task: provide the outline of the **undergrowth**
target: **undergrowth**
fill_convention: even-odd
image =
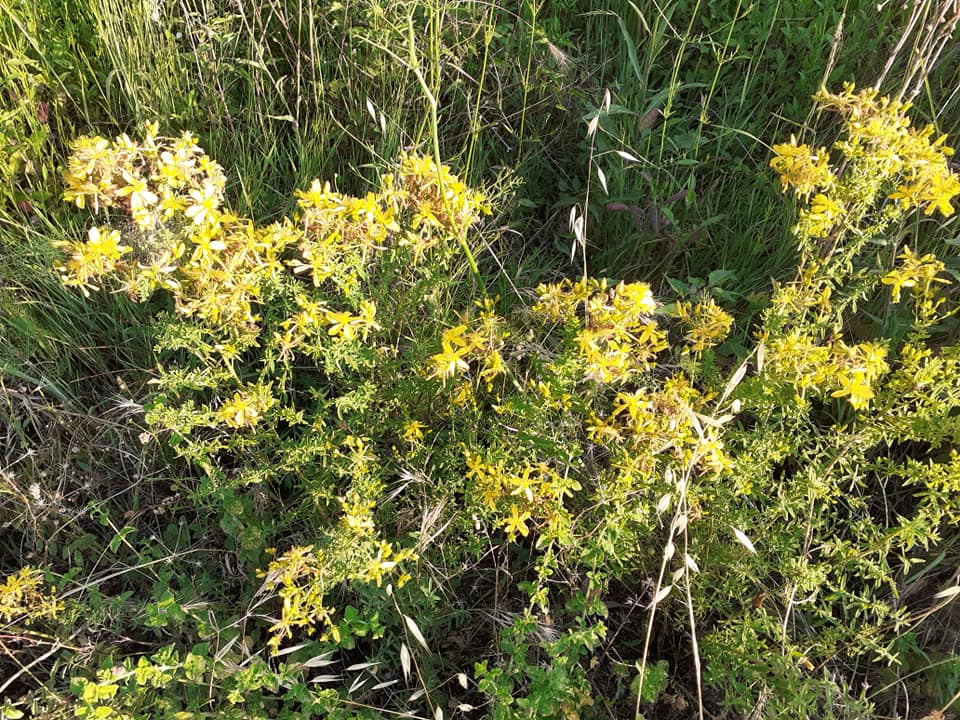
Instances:
[[[0,480],[0,717],[796,717],[943,717],[957,702],[958,347],[954,202],[960,186],[948,136],[955,136],[956,4],[694,3],[334,3],[44,3],[3,3],[3,194],[0,200],[0,379],[4,391]]]

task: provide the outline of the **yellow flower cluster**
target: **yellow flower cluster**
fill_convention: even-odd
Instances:
[[[844,216],[844,208],[840,203],[821,193],[817,193],[811,202],[809,207],[800,210],[798,224],[794,232],[811,238],[822,238],[828,236]]]
[[[798,196],[805,197],[818,188],[828,188],[832,186],[835,178],[829,164],[829,152],[824,146],[815,151],[805,144],[798,145],[795,136],[791,135],[789,142],[772,146],[776,155],[770,162],[771,167],[781,176],[782,190],[792,188]]]
[[[685,354],[693,353],[697,358],[706,350],[715,346],[724,340],[731,330],[733,323],[733,317],[721,308],[713,299],[708,297],[691,307],[689,303],[682,301],[676,303],[676,315],[689,327],[685,339],[688,345],[681,351]]]
[[[854,409],[864,409],[875,395],[874,390],[877,380],[890,371],[886,360],[887,348],[878,342],[866,342],[850,346],[838,339],[827,345],[821,344],[802,330],[796,329],[786,335],[767,341],[767,367],[771,377],[788,383],[794,388],[798,402],[803,401],[807,393],[830,390],[833,397],[846,397]]]
[[[330,279],[349,292],[356,281],[356,276],[342,271],[344,266],[361,267],[392,238],[400,245],[412,247],[415,262],[419,262],[439,241],[461,236],[481,215],[490,213],[490,208],[481,194],[469,188],[444,165],[439,169],[431,158],[405,154],[401,155],[396,173],[384,175],[380,193],[369,193],[362,198],[346,196],[331,190],[330,184],[315,180],[308,191],[296,193],[300,210],[299,221],[306,233],[301,248],[302,261],[295,265],[294,272],[309,272],[316,287]]]
[[[308,634],[314,634],[316,626],[325,627],[324,638],[331,632],[335,641],[339,639],[336,626],[333,620],[334,610],[325,604],[329,584],[326,553],[311,546],[294,547],[269,564],[264,583],[264,590],[276,592],[282,603],[281,617],[269,630],[273,634],[268,644],[274,653],[278,652],[280,643],[292,636],[294,628],[304,628]]]
[[[920,129],[912,127],[907,114],[911,104],[880,96],[875,89],[856,90],[848,83],[838,95],[822,89],[815,98],[823,107],[839,112],[844,121],[842,137],[833,144],[832,150],[844,159],[845,169],[842,176],[830,166],[830,150],[822,147],[815,150],[791,137],[788,143],[775,145],[770,165],[779,173],[783,190],[791,189],[800,198],[814,197],[809,207],[802,210],[795,234],[801,239],[826,237],[846,222],[856,226],[864,214],[873,211],[875,197],[884,195],[897,203],[882,212],[886,223],[913,208],[922,208],[927,215],[937,211],[946,217],[953,213],[952,199],[960,192],[960,179],[949,169],[948,160],[954,151],[945,144],[945,135],[937,136],[932,124]]]
[[[257,332],[259,319],[255,311],[267,282],[279,278],[284,271],[280,256],[296,239],[295,229],[288,223],[278,223],[262,229],[254,228],[252,223],[228,214],[221,214],[214,225],[194,225],[185,241],[175,242],[165,248],[154,262],[131,268],[125,286],[141,297],[156,289],[169,289],[173,294],[177,311],[185,316],[199,319],[212,327],[229,328],[249,334]]]
[[[903,210],[922,207],[927,215],[939,210],[944,217],[954,213],[950,200],[960,192],[960,179],[950,171],[947,160],[953,153],[953,149],[945,145],[946,135],[939,135],[934,140],[935,129],[931,124],[920,129],[912,128],[907,114],[912,104],[879,95],[878,91],[871,88],[856,92],[852,84],[847,84],[841,93],[835,95],[823,90],[815,97],[822,104],[841,113],[845,120],[846,139],[837,143],[836,147],[850,160],[867,162],[874,172],[887,176],[901,175],[896,189],[889,197],[897,200]]]
[[[364,535],[371,534],[375,528],[373,514],[373,510],[376,504],[373,500],[361,498],[356,492],[351,492],[345,497],[338,498],[344,513],[339,524],[357,535]]]
[[[658,308],[649,285],[642,283],[621,283],[610,289],[605,280],[585,279],[574,282],[565,279],[559,283],[538,286],[539,300],[533,310],[553,321],[576,324],[579,328],[577,342],[586,367],[585,376],[600,383],[625,382],[637,373],[653,369],[656,354],[667,348],[666,331],[660,328],[653,314]]]
[[[177,139],[158,137],[156,125],[147,125],[142,141],[134,142],[125,133],[112,142],[99,137],[76,140],[65,178],[65,198],[82,207],[121,209],[130,216],[138,230],[127,238],[128,245],[121,245],[119,231],[102,228],[91,229],[88,241],[59,243],[71,257],[61,270],[65,284],[80,286],[85,292],[96,287],[91,281],[109,274],[116,274],[129,294],[142,298],[161,288],[172,292],[177,312],[212,325],[249,333],[256,329],[255,305],[261,297],[264,283],[283,274],[282,253],[299,239],[295,227],[286,221],[261,229],[221,209],[225,179],[222,169],[197,146],[195,138],[187,132]]]
[[[315,180],[308,191],[296,192],[300,211],[296,222],[285,221],[262,228],[221,209],[225,180],[222,169],[207,157],[189,133],[174,139],[157,136],[156,125],[147,125],[142,141],[134,142],[125,133],[112,142],[100,137],[77,139],[65,178],[65,198],[81,207],[116,208],[129,214],[138,230],[123,245],[118,231],[94,228],[85,242],[60,243],[70,257],[62,269],[64,283],[94,290],[93,281],[111,273],[118,276],[126,290],[142,299],[157,289],[171,290],[178,312],[213,326],[248,334],[255,333],[259,319],[255,311],[266,284],[277,281],[290,266],[295,274],[309,272],[316,287],[331,279],[360,307],[359,315],[323,308],[322,318],[302,314],[291,326],[297,328],[286,340],[295,345],[309,324],[326,325],[330,335],[348,339],[377,329],[372,302],[359,302],[356,293],[365,264],[389,241],[413,246],[417,259],[442,239],[459,236],[489,208],[481,194],[466,187],[445,165],[438,169],[431,159],[402,155],[397,173],[385,176],[381,191],[358,198],[339,194]],[[290,247],[298,246],[301,256],[289,262],[281,259]]]
[[[89,206],[96,212],[103,208],[117,207],[125,211],[142,230],[152,228],[159,222],[183,213],[200,223],[213,221],[222,202],[225,179],[222,169],[200,149],[193,135],[185,133],[177,139],[159,138],[157,124],[147,124],[142,142],[134,142],[124,133],[111,142],[101,137],[82,137],[73,142],[65,178],[64,198],[81,208]]]
[[[308,545],[293,547],[268,565],[261,593],[275,593],[281,602],[281,617],[270,629],[271,637],[267,644],[277,654],[283,641],[292,637],[296,629],[303,629],[309,636],[321,629],[321,640],[340,641],[340,630],[335,621],[335,609],[327,605],[326,596],[337,585],[344,581],[374,582],[380,587],[383,578],[397,571],[401,563],[416,557],[412,549],[395,550],[389,543],[369,536],[358,541],[356,528],[349,527],[349,521],[344,521],[345,532],[335,535],[329,544],[321,548]],[[361,508],[357,511],[364,515],[362,535],[373,536],[373,527],[368,529],[365,511]],[[397,577],[398,586],[402,586],[409,578],[405,573]],[[351,501],[345,501],[348,509]]]
[[[563,508],[564,498],[569,497],[582,486],[574,479],[562,476],[546,463],[523,464],[518,467],[508,467],[504,460],[493,463],[486,462],[481,456],[466,451],[467,479],[472,481],[481,500],[490,509],[501,516],[499,523],[505,530],[510,541],[515,540],[518,535],[526,537],[531,533],[527,522],[537,523],[556,536],[569,520]]]
[[[369,194],[362,198],[352,197],[333,192],[329,184],[315,179],[309,191],[295,193],[301,212],[299,220],[305,235],[300,247],[302,261],[294,265],[294,272],[301,273],[309,271],[314,285],[318,287],[331,278],[339,286],[349,292],[357,282],[356,274],[344,271],[344,258],[356,267],[363,267],[375,251],[382,248],[389,235],[401,231],[396,219],[396,210],[391,193]]]
[[[65,265],[60,267],[61,277],[65,285],[79,287],[85,296],[89,296],[89,291],[99,289],[93,281],[116,271],[117,261],[133,249],[120,244],[120,235],[119,231],[94,227],[88,231],[88,239],[84,242],[59,241],[53,244],[57,247],[63,248],[70,256]]]
[[[774,337],[795,331],[800,327],[806,328],[806,332],[822,340],[828,330],[832,331],[843,322],[838,314],[839,304],[834,292],[843,280],[823,268],[816,258],[811,260],[808,255],[801,255],[802,266],[795,281],[787,283],[775,283],[765,321],[765,337]]]
[[[831,149],[841,170],[831,171],[824,148],[814,153],[791,138],[790,144],[775,147],[777,155],[770,164],[780,172],[783,186],[804,197],[814,196],[801,211],[794,232],[801,244],[802,264],[797,281],[776,288],[767,314],[764,344],[768,351],[768,373],[793,388],[799,402],[810,392],[845,398],[856,411],[867,408],[876,395],[879,379],[888,372],[885,347],[877,343],[847,344],[838,335],[846,323],[845,312],[880,283],[891,286],[893,303],[900,302],[902,290],[908,287],[917,299],[915,308],[922,326],[930,326],[943,299],[936,296],[944,265],[931,255],[917,256],[908,247],[899,255],[900,264],[885,275],[865,269],[858,271],[857,286],[850,283],[850,267],[876,267],[875,260],[867,263],[857,260],[869,241],[881,237],[888,225],[912,209],[952,215],[951,199],[960,192],[960,179],[949,169],[948,160],[953,152],[931,126],[915,129],[908,118],[909,103],[881,96],[873,89],[857,91],[848,84],[838,95],[823,90],[815,97],[823,107],[837,112],[843,119],[842,133]]]
[[[441,237],[447,235],[460,236],[483,215],[490,215],[491,208],[482,194],[470,188],[444,164],[438,168],[432,157],[402,153],[396,175],[387,175],[384,180],[384,191],[395,196],[398,212],[406,219],[404,224],[410,227],[415,238],[407,237],[405,241],[414,244],[420,253],[427,250]]]
[[[442,352],[430,356],[431,376],[445,380],[469,371],[471,361],[481,360],[479,376],[489,388],[495,378],[504,373],[505,369],[501,353],[507,334],[503,328],[504,320],[495,313],[492,299],[487,298],[476,302],[480,312],[476,321],[462,323],[443,332],[441,338]]]
[[[42,619],[55,619],[64,606],[56,598],[54,590],[44,591],[43,571],[28,566],[22,568],[17,572],[7,576],[0,586],[0,620],[6,622],[19,621],[22,617],[27,623]]]
[[[425,438],[425,434],[431,431],[421,422],[417,420],[410,420],[403,425],[402,439],[406,442],[412,445],[418,444]]]
[[[949,284],[949,280],[937,276],[945,269],[944,264],[931,254],[927,254],[921,257],[916,256],[909,247],[905,247],[899,258],[902,262],[900,266],[891,271],[881,279],[882,284],[891,285],[892,301],[896,303],[900,302],[902,289],[909,288],[926,302],[933,302],[935,292],[937,284]]]
[[[587,436],[594,443],[608,447],[615,444],[623,445],[633,457],[648,458],[650,464],[657,455],[669,453],[682,465],[695,467],[701,472],[719,472],[729,467],[729,460],[724,452],[719,425],[697,426],[697,412],[703,410],[709,398],[703,396],[681,372],[665,382],[661,389],[654,391],[642,388],[629,392],[618,392],[614,400],[612,412],[606,417],[592,416],[587,427]],[[652,463],[642,470],[652,471]]]
[[[274,333],[274,339],[281,358],[287,359],[294,350],[301,350],[316,357],[322,350],[321,339],[325,336],[349,342],[359,338],[366,341],[370,333],[383,329],[376,321],[376,306],[374,302],[365,298],[360,300],[357,315],[347,311],[331,310],[325,301],[310,299],[305,293],[297,293],[295,300],[301,310],[279,323],[282,331]]]
[[[177,138],[158,137],[156,125],[148,125],[140,142],[123,135],[111,142],[103,138],[81,138],[75,142],[66,177],[65,198],[81,207],[120,209],[132,218],[135,229],[121,234],[117,229],[93,228],[85,241],[60,243],[69,257],[60,269],[64,284],[80,287],[86,295],[106,276],[114,276],[128,293],[143,300],[157,290],[170,291],[177,313],[198,323],[216,339],[210,345],[230,368],[243,350],[259,345],[279,361],[288,363],[296,351],[317,359],[328,355],[330,339],[349,343],[381,330],[374,302],[361,293],[367,269],[388,246],[410,248],[415,262],[443,241],[463,236],[469,226],[490,209],[482,195],[468,188],[445,166],[439,167],[430,159],[403,154],[395,172],[385,176],[380,191],[361,197],[346,196],[315,180],[307,191],[297,192],[299,211],[296,218],[261,227],[222,209],[225,174],[209,159],[189,133]],[[463,369],[464,357],[485,357],[481,375],[488,384],[504,369],[492,312],[485,308],[478,328],[458,339],[456,327],[445,336],[442,378]],[[253,428],[273,403],[266,395],[241,390],[211,414],[216,420],[234,428]],[[298,309],[272,326],[267,347],[259,336],[265,289],[285,286],[292,292]],[[345,306],[317,297],[317,291],[289,281],[291,274],[309,274],[313,288],[336,289]]]
[[[377,587],[381,587],[383,579],[397,569],[400,563],[417,558],[414,548],[407,548],[397,551],[386,541],[380,540],[372,544],[373,552],[371,556],[362,566],[355,577],[364,582],[374,582]],[[396,579],[397,587],[402,587],[410,580],[410,575],[402,572]]]

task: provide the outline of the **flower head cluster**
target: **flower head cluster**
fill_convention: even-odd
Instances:
[[[354,292],[358,281],[356,270],[363,267],[390,243],[411,248],[414,263],[418,263],[440,243],[463,235],[471,225],[490,211],[482,194],[469,188],[444,165],[439,170],[431,158],[402,154],[395,172],[384,175],[379,192],[354,197],[335,192],[329,184],[315,180],[309,190],[296,192],[300,212],[298,220],[305,234],[299,248],[302,259],[295,262],[294,273],[308,273],[317,287],[330,280],[345,292]]]
[[[375,528],[373,513],[376,501],[366,498],[362,498],[355,492],[351,491],[344,497],[340,497],[339,501],[343,512],[340,523],[342,527],[346,528],[360,536],[372,534]]]
[[[878,380],[890,370],[886,361],[887,347],[875,341],[849,345],[838,339],[829,344],[821,344],[807,333],[797,329],[787,334],[768,341],[767,364],[769,377],[785,382],[793,387],[798,401],[803,401],[809,392],[829,391],[832,397],[846,397],[854,409],[864,409],[875,395],[874,388]]]
[[[119,208],[128,213],[139,228],[146,229],[182,213],[200,223],[213,221],[222,202],[225,177],[221,168],[200,149],[193,135],[185,133],[178,138],[159,138],[157,124],[147,124],[142,142],[134,142],[124,133],[111,142],[101,137],[82,137],[73,142],[65,179],[64,198],[82,208],[88,206],[97,211],[103,208]]]
[[[687,347],[682,351],[686,354],[691,353],[698,357],[706,350],[715,346],[726,338],[733,326],[733,317],[719,306],[714,299],[707,297],[691,307],[690,303],[678,301],[676,305],[676,312],[679,318],[686,324],[688,331],[686,335]]]
[[[874,174],[895,179],[896,187],[889,197],[896,200],[902,210],[922,207],[927,216],[938,210],[945,217],[953,214],[951,199],[960,192],[960,180],[949,168],[947,160],[953,153],[953,149],[945,145],[946,135],[937,135],[932,124],[921,128],[913,128],[907,113],[911,107],[910,103],[879,96],[878,90],[870,88],[857,92],[849,83],[840,94],[833,94],[823,90],[816,96],[823,106],[837,110],[844,117],[846,138],[836,143],[836,148],[849,160],[867,164]]]
[[[814,150],[805,144],[797,144],[796,138],[791,134],[790,142],[774,145],[773,149],[776,155],[770,162],[771,167],[780,175],[783,191],[792,188],[798,196],[805,197],[815,190],[831,187],[835,179],[829,163],[829,151],[824,147]]]
[[[298,292],[295,296],[295,300],[300,310],[280,322],[280,331],[274,332],[274,340],[279,350],[280,357],[287,360],[294,350],[315,356],[322,351],[325,339],[330,338],[348,343],[358,340],[366,341],[370,333],[383,329],[376,320],[377,310],[375,303],[365,297],[359,301],[357,311],[331,309],[326,301],[312,299],[305,294]]]
[[[494,311],[493,300],[488,298],[476,302],[480,311],[477,320],[469,320],[443,331],[441,338],[442,352],[430,356],[431,376],[445,380],[470,371],[470,363],[476,360],[480,361],[480,377],[490,386],[494,379],[506,371],[501,351],[508,336],[503,327],[505,323]]]
[[[514,466],[503,461],[487,462],[479,455],[466,452],[467,477],[472,483],[480,501],[499,516],[498,524],[503,527],[509,540],[513,541],[518,536],[528,537],[532,525],[541,526],[556,536],[569,522],[570,518],[563,506],[563,500],[582,488],[576,480],[563,476],[545,462],[534,464],[523,463]]]
[[[277,283],[291,268],[295,274],[308,273],[316,288],[330,280],[349,298],[352,312],[309,303],[278,334],[290,349],[303,343],[313,327],[322,327],[331,336],[349,340],[378,329],[373,302],[357,294],[366,265],[389,243],[413,246],[416,260],[443,239],[461,234],[489,208],[481,194],[466,187],[445,165],[438,169],[431,159],[402,155],[396,174],[386,175],[380,192],[352,198],[314,180],[309,190],[296,193],[300,210],[295,222],[283,221],[261,228],[222,209],[225,176],[219,166],[208,158],[189,133],[175,139],[158,136],[156,126],[148,125],[140,142],[123,135],[112,142],[100,137],[77,139],[66,175],[65,198],[83,207],[120,209],[130,216],[137,231],[124,238],[116,229],[93,228],[86,241],[60,243],[70,257],[61,269],[64,283],[90,291],[101,278],[114,274],[130,294],[143,299],[159,288],[172,292],[177,312],[227,334],[253,336],[259,331],[258,307],[266,286]],[[298,247],[300,258],[287,259],[288,249]]]
[[[552,321],[560,321],[577,326],[577,342],[586,367],[585,376],[599,382],[625,382],[638,372],[650,370],[654,365],[655,356],[667,347],[666,332],[661,328],[653,315],[658,307],[648,284],[643,283],[619,284],[611,289],[604,280],[587,279],[574,282],[565,279],[559,283],[538,286],[539,301],[533,310]]]
[[[807,207],[800,210],[798,223],[794,231],[796,234],[812,238],[826,238],[830,233],[841,221],[844,215],[844,207],[840,202],[822,193],[817,193]]]
[[[296,191],[300,213],[299,224],[303,227],[304,237],[300,249],[303,260],[295,266],[295,273],[309,272],[315,286],[319,286],[331,278],[342,288],[351,289],[356,282],[356,276],[343,272],[344,259],[351,259],[356,266],[362,266],[375,251],[382,248],[389,236],[398,232],[400,228],[395,219],[396,211],[388,196],[369,193],[362,198],[348,196],[332,191],[329,184],[315,179],[309,191]]]
[[[670,455],[683,465],[694,467],[701,473],[722,471],[729,465],[718,426],[696,427],[696,413],[704,410],[707,398],[693,386],[684,374],[680,373],[665,382],[662,388],[655,390],[645,388],[618,392],[614,400],[612,410],[605,418],[594,414],[587,425],[587,436],[594,443],[608,447],[615,445],[622,446],[630,456],[652,459],[658,455]]]
[[[384,578],[398,571],[402,563],[416,557],[412,549],[397,550],[388,543],[374,537],[371,519],[363,506],[351,507],[353,500],[344,501],[348,514],[353,511],[363,518],[363,527],[358,531],[346,518],[342,530],[336,533],[328,544],[320,548],[310,545],[293,547],[268,565],[261,592],[275,593],[282,603],[280,617],[270,629],[271,637],[267,644],[274,653],[278,652],[282,642],[292,636],[299,629],[313,636],[319,629],[321,639],[339,642],[341,638],[335,609],[327,604],[327,595],[344,580],[374,583],[379,586]],[[400,586],[409,578],[405,575],[399,575],[397,581]]]
[[[427,250],[442,236],[452,234],[456,236],[463,233],[483,215],[489,215],[491,211],[488,203],[481,194],[470,188],[445,165],[438,167],[433,158],[403,153],[400,158],[396,173],[387,176],[384,181],[384,189],[395,197],[396,207],[410,229],[405,241],[414,245],[420,253]]]
[[[883,96],[873,89],[857,91],[849,84],[838,94],[823,90],[815,97],[823,107],[839,114],[843,121],[842,133],[831,149],[838,168],[809,186],[795,183],[787,159],[776,158],[771,164],[781,172],[784,187],[792,187],[798,195],[813,196],[800,211],[794,233],[800,242],[802,263],[796,282],[775,289],[766,321],[765,344],[769,351],[769,371],[794,389],[797,398],[802,400],[809,391],[847,399],[854,410],[866,409],[876,394],[877,382],[888,370],[885,360],[886,348],[876,343],[849,344],[836,336],[846,324],[845,312],[881,284],[890,286],[894,303],[899,302],[903,288],[910,289],[917,300],[915,310],[922,326],[929,327],[943,299],[936,295],[944,265],[931,255],[917,256],[908,247],[899,255],[900,265],[883,274],[875,260],[861,260],[871,241],[882,241],[887,227],[911,209],[922,209],[927,215],[939,210],[945,217],[953,212],[951,201],[960,191],[960,179],[949,169],[948,160],[953,152],[931,126],[914,129],[907,114],[910,104]],[[793,151],[777,145],[778,154],[793,157]],[[858,267],[856,283],[850,283],[851,267]]]
[[[158,137],[156,125],[147,125],[142,141],[132,141],[125,133],[112,142],[99,137],[75,140],[66,175],[65,198],[83,207],[120,209],[129,215],[137,229],[121,244],[121,234],[115,229],[93,228],[87,241],[59,243],[71,257],[61,269],[65,284],[94,289],[92,281],[113,274],[130,294],[142,298],[161,288],[172,292],[178,313],[195,317],[211,325],[249,332],[256,324],[255,305],[261,295],[264,282],[284,272],[280,257],[295,238],[294,228],[287,222],[260,229],[221,209],[225,180],[223,170],[202,151],[188,132],[176,139]]]
[[[45,591],[43,587],[44,581],[42,570],[24,566],[17,572],[7,576],[0,586],[0,621],[9,622],[22,618],[29,622],[45,618],[54,619],[62,609],[62,603],[57,600],[53,590]]]
[[[945,268],[944,264],[929,253],[919,257],[912,252],[909,247],[905,247],[899,258],[902,262],[900,266],[891,271],[881,279],[882,283],[891,287],[892,295],[892,301],[896,303],[900,302],[902,289],[909,288],[925,302],[933,302],[937,284],[946,284],[950,281],[938,276]]]
[[[93,227],[88,232],[88,239],[83,242],[60,241],[54,244],[69,253],[69,257],[64,265],[59,268],[64,285],[79,287],[83,293],[88,296],[91,289],[98,289],[94,281],[115,271],[119,260],[125,255],[131,252],[133,248],[121,244],[120,233],[114,229]]]
[[[801,240],[827,237],[835,228],[861,226],[861,236],[866,237],[872,233],[862,231],[862,219],[874,210],[877,197],[897,201],[885,208],[876,229],[914,208],[922,208],[926,215],[939,211],[944,217],[953,214],[952,200],[960,191],[960,180],[947,163],[954,150],[945,144],[945,136],[937,135],[932,125],[914,129],[907,114],[911,104],[879,95],[875,89],[856,90],[849,84],[837,95],[822,89],[815,98],[822,107],[836,111],[843,117],[843,133],[830,150],[822,148],[815,150],[791,137],[789,142],[773,146],[776,154],[769,164],[779,173],[783,190],[792,189],[797,196],[806,199],[813,195],[811,205],[801,210],[799,223],[793,231]],[[843,160],[843,172],[834,169],[830,161],[831,152]]]

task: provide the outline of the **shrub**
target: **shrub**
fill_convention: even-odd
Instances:
[[[897,601],[898,588],[958,514],[955,443],[960,353],[943,334],[953,310],[939,260],[898,247],[889,229],[912,209],[949,214],[960,184],[945,162],[950,151],[931,129],[911,129],[904,104],[851,89],[817,98],[844,119],[843,134],[829,151],[791,142],[776,146],[775,170],[804,203],[795,230],[802,258],[796,281],[776,287],[749,355],[735,358],[724,344],[735,319],[708,296],[661,304],[646,284],[584,278],[540,285],[533,306],[513,306],[463,282],[460,250],[473,242],[488,201],[431,159],[404,154],[374,193],[349,198],[318,182],[298,194],[297,216],[262,228],[222,208],[223,172],[188,136],[167,139],[148,127],[142,140],[81,138],[69,165],[67,199],[109,213],[112,224],[92,229],[86,241],[65,243],[64,282],[88,290],[112,282],[140,300],[162,291],[170,298],[157,335],[163,360],[146,413],[155,434],[199,469],[191,498],[216,517],[242,564],[263,570],[235,623],[262,620],[244,639],[250,663],[229,673],[220,666],[225,651],[192,650],[187,659],[213,654],[217,662],[145,659],[143,676],[165,688],[223,678],[216,697],[181,700],[180,708],[247,708],[248,712],[360,706],[406,711],[419,700],[434,712],[489,701],[493,717],[564,717],[635,713],[667,688],[668,659],[689,655],[727,709],[783,717],[855,717],[869,712],[864,659],[895,662],[895,636],[925,616]],[[399,664],[402,672],[369,688],[318,691],[312,669],[357,652],[360,638],[369,663]],[[131,665],[78,683],[78,712],[107,715],[121,678],[138,677]],[[851,321],[866,306],[886,308],[872,325]]]

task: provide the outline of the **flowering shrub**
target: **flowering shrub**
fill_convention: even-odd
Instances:
[[[744,381],[735,395],[748,422],[727,433],[733,494],[726,490],[712,503],[713,512],[752,530],[757,552],[731,572],[712,573],[713,589],[702,601],[724,615],[704,641],[707,681],[731,687],[724,704],[741,713],[760,707],[772,716],[868,717],[870,696],[840,683],[832,669],[843,663],[897,663],[898,634],[923,622],[926,608],[896,600],[906,578],[928,558],[957,511],[959,485],[945,486],[943,478],[955,476],[956,415],[960,389],[953,369],[959,349],[941,334],[955,311],[942,261],[899,246],[896,224],[911,210],[950,215],[960,182],[947,163],[952,151],[931,127],[913,128],[907,116],[909,105],[848,86],[839,95],[821,91],[815,100],[842,118],[841,134],[829,150],[791,141],[776,146],[771,166],[780,173],[782,186],[802,202],[795,230],[801,262],[795,281],[776,287],[757,338],[753,376]],[[736,612],[735,591],[754,598],[753,607]],[[746,650],[737,661],[729,651],[734,643]]]
[[[814,196],[800,211],[800,221],[793,230],[801,247],[802,266],[796,282],[776,289],[765,327],[772,371],[790,381],[802,401],[807,388],[831,389],[833,397],[847,397],[854,409],[863,409],[874,396],[871,386],[888,372],[888,343],[879,338],[851,345],[843,342],[844,325],[850,312],[880,283],[891,286],[891,302],[900,303],[902,289],[909,288],[914,299],[915,333],[926,333],[944,300],[938,292],[948,282],[941,274],[945,266],[930,254],[917,258],[908,246],[894,253],[901,264],[887,271],[867,252],[885,247],[884,231],[911,209],[921,209],[928,215],[936,211],[947,217],[954,212],[950,200],[960,192],[960,181],[946,163],[953,152],[931,126],[915,130],[906,115],[910,105],[878,96],[875,90],[856,91],[850,85],[838,96],[823,90],[816,98],[825,108],[837,111],[844,120],[843,134],[830,149],[814,150],[791,139],[789,143],[773,146],[777,155],[769,164],[780,173],[784,191],[790,189],[802,200]],[[822,341],[829,333],[834,339],[830,344]],[[831,157],[842,163],[840,168],[831,164]]]
[[[146,414],[155,431],[201,472],[192,497],[213,510],[241,562],[263,570],[249,607],[273,607],[250,643],[276,657],[248,682],[281,706],[294,685],[300,702],[347,703],[352,690],[313,692],[295,658],[302,647],[349,650],[369,630],[376,662],[399,658],[404,684],[414,676],[410,637],[426,652],[415,658],[416,676],[435,715],[450,679],[470,668],[493,717],[588,717],[599,697],[651,703],[668,684],[664,647],[680,644],[705,660],[704,681],[723,691],[723,704],[740,713],[764,704],[775,716],[852,715],[869,704],[861,691],[837,683],[830,668],[860,657],[895,659],[890,638],[918,620],[889,591],[960,514],[955,443],[960,351],[931,339],[951,311],[940,261],[891,244],[888,229],[911,208],[949,213],[958,189],[943,139],[909,127],[905,105],[848,89],[818,98],[844,118],[844,135],[829,151],[791,142],[775,147],[782,185],[805,202],[795,229],[801,260],[796,281],[775,288],[751,353],[737,359],[724,344],[735,318],[709,297],[660,303],[647,283],[585,278],[541,284],[532,307],[514,306],[458,285],[459,252],[489,209],[484,197],[428,158],[405,155],[365,198],[344,196],[318,181],[298,196],[296,216],[262,228],[223,209],[224,174],[187,136],[79,140],[71,159],[66,196],[76,204],[111,213],[112,224],[93,229],[85,242],[65,243],[64,281],[86,291],[111,282],[141,300],[160,290],[172,300],[157,329],[163,364]],[[889,291],[897,314],[908,292],[911,330],[894,336],[886,325],[853,334],[851,314]],[[406,713],[410,703],[378,686],[362,702]],[[429,651],[465,631],[486,636],[439,657]],[[495,601],[511,612],[478,622],[478,607]],[[603,602],[626,587],[629,603]],[[228,706],[254,702],[237,689]]]

